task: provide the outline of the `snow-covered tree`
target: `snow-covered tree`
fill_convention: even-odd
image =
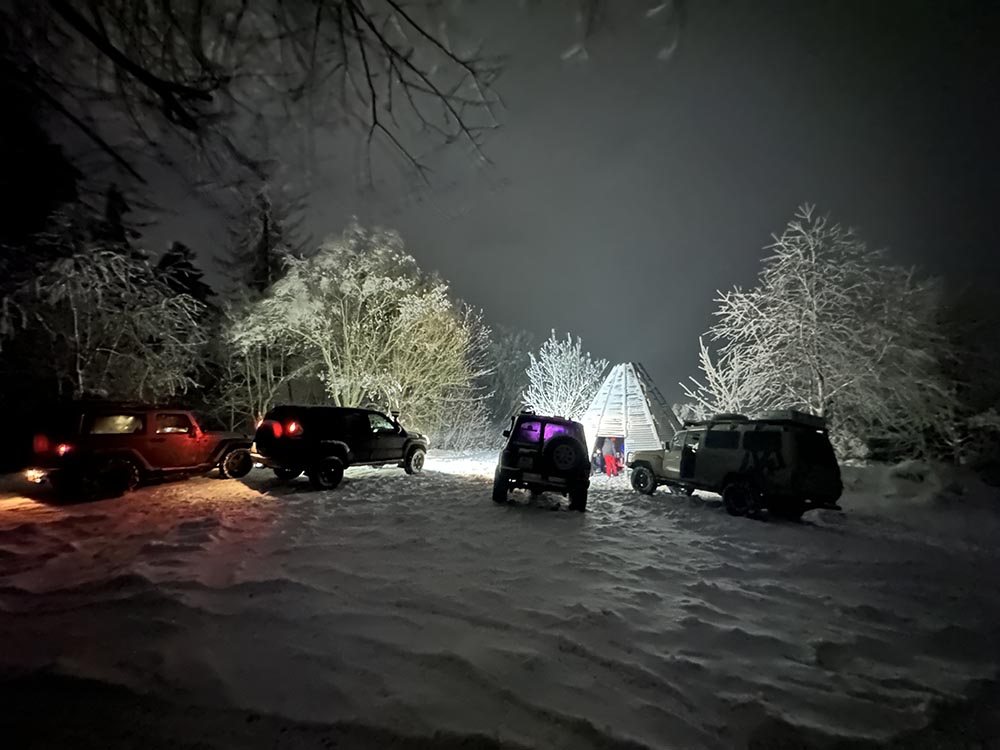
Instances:
[[[398,233],[379,230],[369,231],[352,224],[341,237],[325,241],[314,255],[306,259],[289,258],[287,274],[273,285],[264,298],[250,304],[245,315],[231,329],[230,338],[242,352],[264,343],[283,348],[287,355],[298,355],[311,365],[335,405],[356,406],[372,401],[403,412],[409,421],[432,432],[442,424],[449,410],[477,397],[474,383],[482,374],[488,331],[478,314],[454,304],[448,295],[448,285],[422,272],[413,257],[405,253]]]
[[[524,396],[524,404],[538,413],[561,416],[571,419],[580,419],[602,383],[602,377],[608,365],[608,360],[593,358],[589,352],[583,352],[581,339],[568,333],[560,339],[552,329],[550,336],[541,346],[537,355],[529,354],[530,363],[527,372],[529,384]]]
[[[194,257],[194,252],[190,247],[180,242],[173,242],[169,248],[159,260],[156,265],[157,276],[174,292],[180,294],[185,294],[205,304],[213,294],[211,287],[204,282],[204,272],[198,267]]]
[[[707,407],[754,413],[773,408],[798,408],[827,417],[840,447],[878,437],[915,450],[921,448],[930,434],[939,432],[954,400],[952,387],[940,369],[946,350],[937,319],[936,285],[917,278],[913,271],[891,264],[884,252],[870,249],[852,231],[818,214],[806,204],[768,248],[757,287],[747,290],[736,289],[721,295],[717,321],[709,331],[720,350],[715,363],[703,345],[701,361],[704,381],[688,389],[688,395]]]
[[[57,260],[43,269],[35,282],[25,285],[5,301],[6,333],[16,336],[32,335],[39,338],[39,355],[48,356],[62,389],[76,398],[92,394],[124,399],[155,399],[180,393],[195,385],[192,375],[206,337],[198,320],[203,305],[185,294],[176,294],[158,279],[148,262],[93,246],[88,251]]]

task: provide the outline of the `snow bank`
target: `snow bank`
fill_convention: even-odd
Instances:
[[[642,496],[630,492],[626,478],[595,477],[588,514],[565,512],[555,497],[501,508],[489,499],[495,454],[431,454],[424,476],[409,477],[396,468],[350,470],[340,489],[315,494],[304,480],[285,485],[258,469],[243,482],[204,478],[146,488],[124,499],[60,507],[12,479],[0,498],[0,668],[36,674],[45,669],[123,687],[170,702],[278,716],[293,722],[347,722],[407,735],[481,736],[542,748],[612,747],[628,741],[655,748],[726,748],[744,745],[770,723],[831,735],[879,740],[924,725],[935,701],[962,696],[971,679],[992,677],[1000,664],[1000,596],[992,576],[998,561],[995,505],[948,501],[947,484],[888,466],[847,471],[846,513],[807,513],[805,524],[764,523],[728,517],[714,497]]]

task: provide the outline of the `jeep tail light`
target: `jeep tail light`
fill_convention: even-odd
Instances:
[[[38,434],[33,437],[33,448],[34,452],[39,454],[47,452],[50,447],[50,443],[46,435],[42,434]]]
[[[65,443],[61,443],[57,445],[55,450],[56,454],[60,456],[64,456],[72,450],[72,446]]]
[[[283,428],[280,422],[274,421],[268,421],[269,425],[271,429],[273,435],[276,439],[281,437],[283,433]]]
[[[286,429],[288,436],[292,437],[301,435],[303,429],[300,423],[293,421],[287,422]]]

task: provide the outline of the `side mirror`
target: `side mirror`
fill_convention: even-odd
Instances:
[[[506,438],[510,437],[511,433],[510,429],[506,429],[502,431],[502,436]]]

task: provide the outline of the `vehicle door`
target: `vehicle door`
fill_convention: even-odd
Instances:
[[[700,450],[704,434],[704,430],[692,430],[687,432],[681,454],[679,470],[679,475],[682,480],[689,480],[695,477],[698,454]]]
[[[375,412],[367,412],[373,439],[373,446],[372,461],[398,462],[402,460],[406,435],[400,427],[392,422],[383,414]]]
[[[181,412],[158,412],[154,415],[153,431],[148,440],[147,460],[156,468],[172,469],[191,467],[206,463],[209,458],[210,446],[207,437],[195,425],[188,414]]]
[[[346,414],[344,418],[344,437],[350,449],[353,463],[366,463],[372,460],[374,441],[371,426],[366,413],[359,411]]]
[[[663,455],[662,464],[662,473],[665,478],[676,479],[680,477],[680,466],[683,449],[686,436],[686,432],[681,431],[674,434]]]

